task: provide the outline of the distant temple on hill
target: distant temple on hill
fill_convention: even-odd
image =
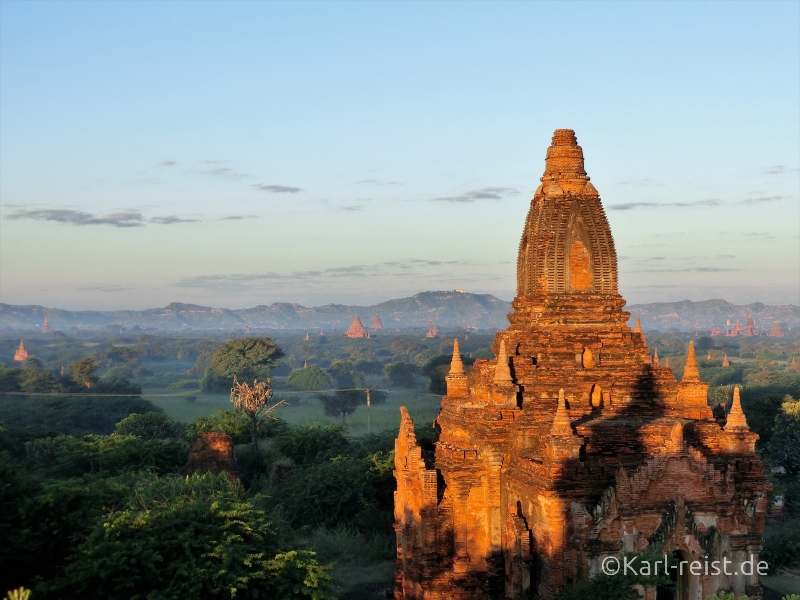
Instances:
[[[584,170],[583,154],[572,130],[556,130],[547,152],[545,173],[531,203],[518,251],[517,288],[508,329],[497,334],[492,349],[497,358],[476,361],[468,374],[464,368],[456,339],[440,413],[433,423],[440,436],[432,449],[418,444],[410,413],[402,406],[400,431],[395,443],[395,523],[397,550],[394,593],[396,600],[486,600],[492,598],[550,598],[566,586],[599,573],[604,559],[656,546],[682,561],[703,561],[707,556],[722,557],[738,565],[761,550],[769,486],[741,405],[737,387],[725,426],[717,423],[707,402],[708,385],[702,381],[691,341],[681,381],[649,351],[639,324],[631,331],[617,283],[617,253],[598,193]],[[644,589],[645,600],[702,600],[723,589],[761,599],[759,575],[692,573],[676,574],[675,588]]]
[[[45,316],[42,328],[41,329],[41,333],[48,333],[53,331],[49,323],[48,317]]]
[[[14,357],[14,361],[20,362],[24,361],[30,357],[29,353],[26,350],[24,346],[23,340],[20,340],[19,346],[15,353]]]
[[[355,316],[354,320],[349,328],[345,333],[345,336],[349,338],[370,338],[369,332],[364,328],[359,316]]]
[[[427,330],[426,337],[430,338],[434,338],[438,335],[439,331],[438,327],[434,324],[430,318],[427,325]]]
[[[375,330],[384,328],[383,324],[377,312],[376,313],[372,320],[370,327],[370,329],[375,329]]]
[[[778,322],[774,322],[771,331],[766,335],[769,337],[784,337],[787,335],[781,331],[780,327]]]
[[[759,336],[760,334],[756,328],[751,314],[748,318],[746,327],[743,329],[738,318],[733,329],[727,330],[723,330],[719,328],[714,328],[711,332],[711,336],[717,336],[724,335],[729,337],[734,336]]]

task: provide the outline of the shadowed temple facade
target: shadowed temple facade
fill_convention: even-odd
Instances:
[[[477,361],[466,376],[456,342],[441,411],[434,423],[440,437],[431,451],[418,445],[412,420],[404,407],[395,451],[395,528],[397,535],[396,600],[519,598],[548,598],[567,585],[599,573],[604,558],[657,545],[680,560],[728,560],[737,565],[760,551],[769,486],[754,447],[758,435],[750,432],[736,392],[726,423],[716,422],[707,403],[707,385],[701,381],[691,343],[681,381],[649,351],[639,325],[631,330],[617,284],[617,256],[600,198],[585,171],[582,151],[572,130],[557,130],[547,151],[545,171],[530,206],[518,252],[516,293],[506,330],[497,334],[493,348],[496,359]],[[722,589],[761,598],[758,575],[686,574],[677,576],[674,590],[644,589],[646,600],[702,600]]]

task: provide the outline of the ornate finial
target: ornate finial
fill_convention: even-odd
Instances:
[[[554,436],[572,436],[573,432],[571,427],[569,415],[566,406],[564,389],[562,387],[559,392],[557,409],[551,429],[550,434]]]
[[[553,178],[558,180],[569,179],[578,179],[588,181],[584,167],[584,159],[582,149],[578,144],[574,131],[569,129],[559,129],[554,132],[551,145],[547,151],[545,173],[542,180]]]
[[[464,375],[463,365],[459,350],[459,346],[457,338],[453,340],[454,342],[453,352],[449,375]]]
[[[669,369],[670,367],[669,363],[669,359],[668,356],[665,360],[665,368]]]
[[[655,349],[653,358],[652,362],[654,367],[660,367],[660,360],[659,358],[657,349]]]
[[[681,382],[699,382],[700,380],[699,368],[696,359],[693,341],[690,341],[688,347],[688,353],[683,375]]]
[[[724,428],[725,431],[738,430],[749,430],[746,420],[746,418],[741,406],[739,386],[734,386],[733,399],[731,409],[728,415],[726,424]]]
[[[506,353],[505,340],[501,339],[499,352],[495,372],[494,382],[500,384],[512,383],[513,379],[510,371],[508,357]]]

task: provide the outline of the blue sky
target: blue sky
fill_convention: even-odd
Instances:
[[[718,298],[736,302],[800,303],[800,2],[339,3],[215,2],[0,2],[0,302],[91,309],[156,307],[175,301],[236,308],[276,302],[367,304],[428,290],[461,288],[510,300],[514,295],[516,251],[529,202],[543,172],[545,152],[555,128],[573,128],[585,153],[587,170],[603,199],[620,258],[620,291],[629,303]]]

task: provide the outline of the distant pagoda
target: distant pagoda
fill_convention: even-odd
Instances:
[[[377,312],[376,313],[374,317],[371,322],[370,329],[383,329],[384,327],[382,322]]]
[[[369,332],[364,328],[362,323],[358,315],[356,315],[349,329],[345,332],[345,336],[349,338],[370,338]]]
[[[749,336],[758,336],[759,334],[754,324],[754,321],[752,315],[749,315],[746,327],[742,335]]]
[[[438,334],[439,331],[438,326],[434,325],[430,318],[427,325],[428,331],[427,329],[426,337],[431,338],[435,338]]]
[[[42,328],[41,329],[41,333],[48,333],[53,331],[49,323],[48,317],[45,316]]]
[[[782,332],[779,326],[778,322],[774,322],[771,331],[766,335],[769,337],[785,337],[786,333]]]
[[[29,353],[26,350],[24,346],[23,340],[21,340],[18,348],[14,356],[14,361],[20,362],[24,361],[30,357]]]

